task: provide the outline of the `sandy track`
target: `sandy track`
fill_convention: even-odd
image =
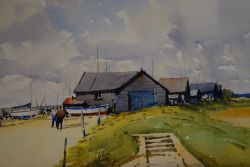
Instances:
[[[58,163],[63,157],[63,150],[65,137],[69,138],[68,139],[68,147],[74,146],[81,137],[82,135],[81,133],[80,120],[79,118],[69,119],[64,121],[64,127],[62,131],[58,130],[55,128],[51,128],[51,120],[35,120],[21,125],[10,127],[0,128],[0,166],[3,167],[49,167],[54,165]],[[90,118],[84,118],[87,123],[87,132],[89,127],[95,125],[96,121],[95,117]]]

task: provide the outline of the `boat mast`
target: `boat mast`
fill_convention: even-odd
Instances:
[[[106,61],[106,72],[108,72],[108,61]]]
[[[30,82],[29,86],[30,92],[30,101],[31,105],[30,110],[32,106],[32,82],[31,73],[30,75]]]
[[[154,75],[154,58],[152,58],[152,78]]]
[[[75,88],[76,86],[76,68],[74,72],[75,72]]]
[[[57,107],[58,105],[58,86],[57,88]]]
[[[69,87],[70,85],[69,90],[69,97],[71,97],[71,77],[70,79],[70,83]]]
[[[45,89],[45,108],[46,106],[46,87]]]
[[[99,73],[99,59],[98,50],[98,46],[97,48],[97,73]]]

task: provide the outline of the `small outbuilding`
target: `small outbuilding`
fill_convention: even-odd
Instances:
[[[162,78],[158,81],[168,90],[169,90],[169,100],[170,104],[182,104],[190,102],[190,92],[189,79],[185,77],[180,77],[182,78]]]
[[[213,100],[219,98],[221,98],[222,94],[222,85],[215,83],[198,83],[194,84],[190,84],[191,93],[192,91],[197,91],[197,96],[196,96],[199,101],[203,99],[206,100]]]
[[[148,74],[142,69],[141,71],[121,72],[109,72],[91,73],[85,72],[82,76],[77,86],[74,91],[76,95],[76,100],[80,101],[84,101],[91,105],[106,104],[110,104],[115,103],[115,107],[117,112],[128,111],[134,111],[146,107],[157,105],[165,105],[168,100],[168,90],[157,81]]]

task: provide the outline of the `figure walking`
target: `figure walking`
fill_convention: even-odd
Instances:
[[[56,118],[56,125],[57,129],[61,128],[59,129],[62,130],[63,122],[65,115],[65,111],[61,109],[63,108],[60,106],[58,111],[57,109]]]
[[[50,115],[51,113],[51,118],[52,122],[51,127],[53,128],[56,121],[56,113],[58,109],[58,106],[56,109],[53,107],[51,112]]]

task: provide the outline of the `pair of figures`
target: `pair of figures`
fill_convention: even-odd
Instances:
[[[58,106],[56,110],[54,109],[52,109],[51,115],[52,119],[52,123],[51,128],[52,126],[53,128],[56,121],[56,128],[62,130],[63,122],[64,119],[66,114],[64,110],[63,110],[61,106],[58,108]]]

